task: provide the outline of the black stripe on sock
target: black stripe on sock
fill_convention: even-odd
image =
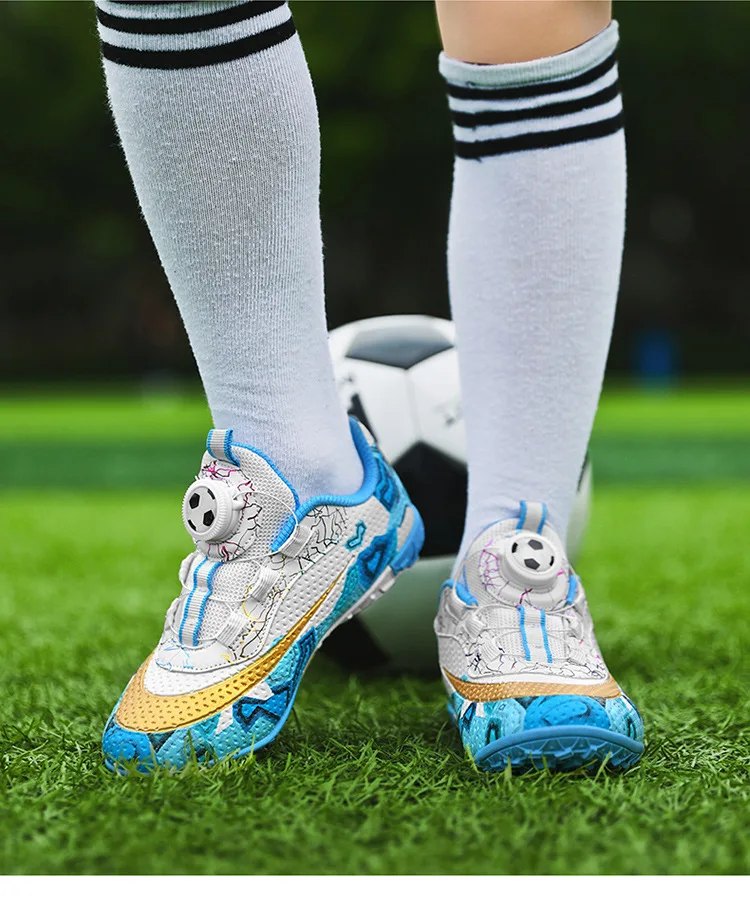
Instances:
[[[448,83],[447,90],[451,97],[462,99],[499,100],[542,96],[566,91],[589,84],[604,75],[616,65],[616,51],[599,64],[577,76],[571,78],[528,85],[503,88],[490,88],[472,87]]]
[[[175,51],[148,51],[117,47],[102,41],[101,49],[103,57],[112,62],[131,67],[166,70],[203,67],[234,60],[257,53],[286,41],[296,33],[296,28],[292,17],[280,25],[229,43],[204,48]]]
[[[456,126],[473,128],[481,126],[498,125],[526,120],[541,119],[571,114],[603,105],[615,99],[620,92],[619,81],[615,80],[611,85],[591,95],[578,99],[547,104],[533,108],[499,111],[494,110],[477,112],[451,111],[453,122]]]
[[[455,153],[458,158],[477,159],[516,152],[551,148],[601,138],[615,133],[623,127],[623,115],[621,111],[614,117],[588,124],[551,131],[530,133],[510,137],[474,142],[455,141]]]
[[[97,19],[104,26],[124,33],[164,35],[169,34],[185,34],[203,31],[247,20],[282,7],[285,0],[277,0],[277,2],[260,2],[260,0],[252,0],[246,3],[214,12],[188,17],[148,19],[117,16],[97,8]]]

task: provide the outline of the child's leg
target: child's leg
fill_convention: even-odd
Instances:
[[[576,47],[603,31],[611,21],[611,0],[504,0],[497,2],[490,0],[437,0],[437,10],[445,54],[450,58],[478,64],[498,64],[523,62],[556,55]]]
[[[215,421],[197,477],[183,497],[183,521],[195,545],[179,569],[179,593],[168,609],[159,643],[130,681],[105,726],[102,747],[110,768],[148,771],[158,765],[180,768],[191,761],[241,756],[271,743],[287,721],[306,665],[329,633],[379,596],[417,559],[424,538],[421,520],[377,446],[353,423],[350,429],[336,393],[324,318],[321,239],[318,209],[319,145],[316,107],[307,68],[287,5],[279,2],[217,3],[121,3],[99,0],[98,12],[110,99],[140,202],[188,329]],[[291,488],[269,457],[297,488]]]
[[[486,526],[525,499],[546,501],[553,524],[564,535],[597,406],[611,332],[619,278],[625,212],[625,156],[615,52],[618,34],[607,2],[441,2],[437,4],[445,48],[440,68],[447,81],[456,141],[455,173],[448,252],[451,300],[461,358],[462,399],[468,436],[469,502],[464,547]]]
[[[460,355],[463,407],[468,436],[469,498],[464,540],[452,582],[444,584],[435,625],[451,713],[466,747],[483,770],[572,769],[598,762],[625,769],[635,763],[643,750],[643,724],[637,711],[610,674],[598,649],[584,590],[565,555],[563,539],[597,405],[610,338],[619,278],[625,211],[625,156],[616,62],[617,26],[609,22],[609,3],[438,2],[446,50],[440,68],[447,81],[457,143],[449,244],[450,290]]]
[[[288,7],[284,2],[136,3],[101,1],[98,14],[109,98],[139,201],[182,315],[217,427],[234,429],[235,440],[256,446],[269,455],[305,498],[322,493],[351,493],[360,485],[361,468],[336,391],[327,343],[318,196],[320,151],[317,110],[309,73]]]

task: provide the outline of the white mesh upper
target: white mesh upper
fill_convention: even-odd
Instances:
[[[551,589],[539,591],[525,586],[511,576],[505,566],[508,549],[519,532],[518,517],[489,526],[472,544],[463,563],[454,574],[459,590],[447,587],[443,590],[435,627],[438,638],[441,665],[457,677],[493,682],[534,676],[534,680],[564,679],[603,680],[609,674],[599,653],[583,588],[576,578],[570,586],[571,569],[558,535],[548,524],[544,524],[540,535],[550,542],[552,551],[559,564],[559,571],[552,571]],[[574,594],[572,603],[567,601],[571,588]],[[468,595],[474,604],[464,602]]]
[[[232,536],[225,542],[208,545],[199,543],[191,560],[183,562],[183,590],[170,629],[165,633],[143,679],[148,691],[167,695],[195,691],[232,676],[289,631],[300,618],[335,580],[336,584],[315,620],[323,620],[335,605],[349,565],[353,563],[360,551],[350,551],[344,544],[354,533],[359,520],[367,525],[360,546],[364,547],[388,528],[389,512],[373,496],[359,506],[322,505],[312,510],[302,521],[304,546],[295,556],[272,552],[272,544],[290,514],[294,515],[295,503],[292,492],[261,456],[235,445],[231,452],[240,460],[240,467],[205,454],[199,476],[230,484],[234,493],[246,496],[240,521]],[[219,636],[230,618],[242,630],[230,641],[232,634]],[[183,629],[195,621],[197,646]],[[398,531],[402,542],[413,520],[410,516]],[[261,578],[261,596],[254,596],[255,580]]]

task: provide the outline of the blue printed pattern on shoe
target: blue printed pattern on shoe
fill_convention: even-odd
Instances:
[[[598,762],[625,769],[637,761],[643,751],[644,725],[636,708],[611,675],[598,649],[583,587],[571,568],[558,535],[546,520],[546,508],[540,503],[520,502],[518,514],[488,527],[473,543],[453,579],[443,585],[435,624],[443,678],[449,697],[448,711],[456,724],[464,746],[481,769],[500,770],[507,766],[520,771],[536,768],[572,769]]]
[[[238,445],[230,446],[239,467],[216,460],[224,441],[209,446],[197,483],[224,483],[226,488],[208,484],[222,520],[221,501],[236,501],[240,516],[228,540],[198,540],[195,560],[187,559],[181,571],[182,593],[169,610],[160,644],[134,677],[110,716],[103,737],[103,748],[110,768],[132,761],[140,772],[162,765],[177,769],[195,757],[200,763],[243,754],[272,742],[289,716],[303,672],[323,638],[352,611],[376,599],[380,584],[390,585],[394,574],[416,560],[423,537],[422,522],[399,480],[372,440],[366,440],[357,422],[351,426],[365,467],[364,492],[347,502],[340,498],[296,505],[295,497],[264,457]],[[185,613],[190,610],[194,574],[207,558],[215,565],[211,590],[206,592],[197,644],[186,643],[179,634]],[[278,529],[286,509],[293,514],[292,531]]]

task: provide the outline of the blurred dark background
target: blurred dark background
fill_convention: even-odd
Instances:
[[[0,382],[196,377],[187,340],[134,197],[107,106],[99,60],[93,5],[87,2],[7,2],[0,5],[0,89],[4,123],[0,155],[0,198],[5,208],[0,253]],[[629,173],[628,231],[619,310],[608,374],[657,385],[695,376],[740,374],[747,369],[750,332],[750,257],[746,248],[750,202],[750,117],[748,111],[750,4],[746,2],[618,2],[614,12],[621,25],[620,69],[626,108]],[[410,312],[448,316],[444,253],[451,180],[451,135],[442,83],[436,71],[438,37],[432,2],[338,2],[299,0],[292,7],[316,83],[323,139],[323,211],[330,327],[369,315]]]

